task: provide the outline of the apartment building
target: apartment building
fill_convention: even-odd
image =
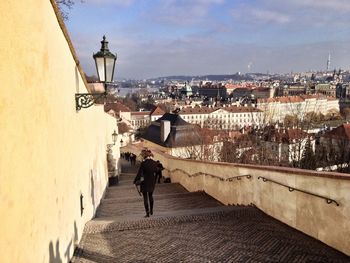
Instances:
[[[199,125],[201,128],[206,127],[212,129],[225,129],[223,130],[237,129],[241,128],[245,126],[251,126],[260,125],[262,120],[263,115],[262,111],[256,108],[250,107],[245,107],[235,106],[229,105],[231,106],[215,107],[202,107],[185,108],[181,109],[178,113],[184,120],[190,123]]]
[[[262,99],[257,99],[257,108],[264,112],[264,119],[267,121],[278,122],[282,122],[286,115],[296,115],[302,118],[306,113],[311,112],[319,112],[323,114],[326,114],[331,111],[339,111],[339,100],[334,97],[329,97],[318,95],[301,95],[297,96],[290,96]]]

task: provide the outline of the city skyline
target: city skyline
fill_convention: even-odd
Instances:
[[[137,1],[129,0],[87,0],[82,3],[77,1],[69,13],[69,19],[66,24],[82,65],[88,75],[96,74],[92,54],[100,48],[100,42],[104,33],[110,43],[110,51],[118,53],[115,78],[128,78],[139,79],[175,75],[232,74],[236,72],[259,72],[282,73],[312,70],[326,70],[329,52],[332,58],[330,68],[350,69],[350,29],[346,26],[350,21],[350,2],[343,0],[328,1],[320,0],[298,0],[281,2],[276,0],[247,1],[209,0],[195,0],[191,1],[177,0],[150,1],[144,0]]]

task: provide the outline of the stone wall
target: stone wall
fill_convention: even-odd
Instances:
[[[172,182],[178,182],[190,191],[204,191],[226,205],[231,204],[255,205],[269,215],[345,253],[350,256],[350,199],[350,175],[344,174],[324,172],[317,172],[306,170],[277,167],[232,164],[224,163],[195,161],[176,158],[154,149],[155,159],[160,159],[166,169],[163,175],[171,177]],[[335,203],[327,204],[326,200],[294,190],[292,192],[287,188],[271,182],[264,182],[260,176],[289,186],[333,199],[340,204],[338,207]],[[138,153],[142,145],[137,146],[129,146],[129,150]],[[235,176],[244,176],[238,180]],[[251,175],[250,179],[244,175]]]
[[[26,1],[0,1],[0,36],[0,77],[1,81],[0,104],[0,212],[1,216],[0,239],[0,262],[68,262],[74,252],[74,245],[80,240],[85,223],[92,218],[104,192],[107,182],[106,143],[112,143],[111,135],[116,128],[115,119],[104,113],[103,106],[96,106],[76,112],[74,96],[76,92],[87,92],[85,80],[63,24],[60,20],[54,3],[46,0],[28,0]],[[99,38],[96,42],[96,49],[99,49]],[[81,201],[84,208],[81,215]]]

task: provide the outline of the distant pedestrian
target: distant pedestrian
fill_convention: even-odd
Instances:
[[[136,163],[136,155],[132,153],[130,155],[130,159],[131,165],[135,165]]]
[[[157,171],[156,175],[157,173],[157,180],[159,185],[161,182],[162,174],[162,170],[164,170],[164,168],[162,164],[158,159],[157,162]]]
[[[147,149],[143,149],[141,153],[143,160],[141,164],[137,174],[134,180],[135,185],[137,181],[141,181],[140,187],[143,197],[146,214],[145,217],[148,217],[153,214],[153,207],[154,203],[153,196],[153,192],[155,188],[156,178],[157,166],[157,162],[152,159],[153,155],[151,151]],[[143,177],[143,180],[140,178]]]

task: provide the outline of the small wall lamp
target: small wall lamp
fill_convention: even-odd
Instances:
[[[111,151],[111,149],[116,143],[118,135],[114,129],[113,135],[112,133],[112,138],[113,144],[107,144],[107,152]]]
[[[98,75],[99,81],[103,83],[104,92],[100,93],[75,93],[76,107],[77,112],[82,108],[88,108],[93,105],[94,105],[97,100],[102,99],[105,101],[107,96],[107,83],[113,82],[113,78],[115,67],[115,63],[117,58],[117,54],[110,53],[108,46],[108,42],[105,36],[103,36],[103,40],[101,42],[101,47],[100,51],[93,55]]]
[[[112,133],[112,138],[113,144],[114,146],[117,140],[117,137],[118,135],[114,129],[113,135]]]

